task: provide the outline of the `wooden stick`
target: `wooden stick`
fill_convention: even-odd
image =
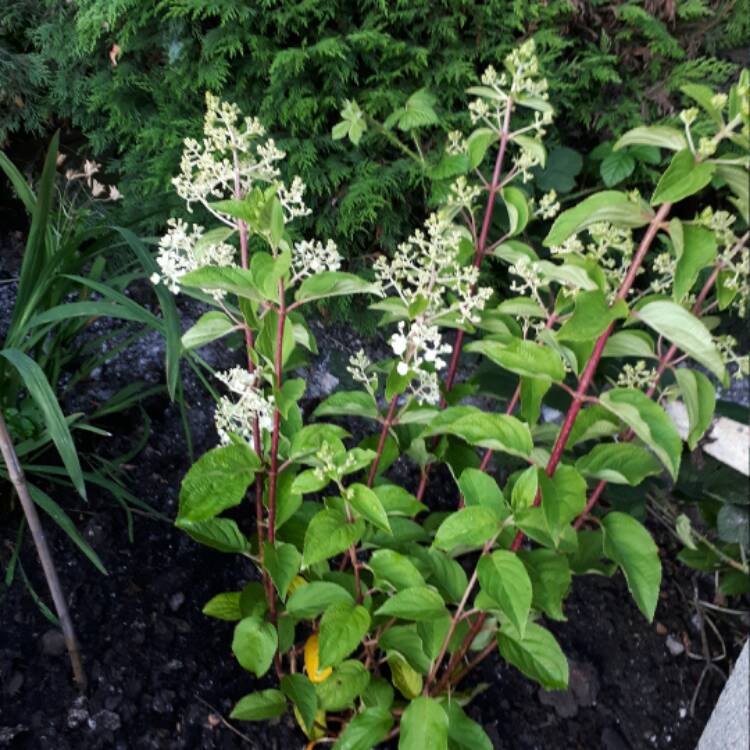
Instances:
[[[0,450],[7,468],[9,477],[20,500],[44,573],[62,629],[72,668],[74,679],[80,690],[84,692],[87,682],[83,668],[77,639],[66,601],[46,538],[34,503],[29,493],[23,471],[19,462],[1,410],[0,411]]]

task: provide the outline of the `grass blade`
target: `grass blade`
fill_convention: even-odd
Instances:
[[[0,350],[0,354],[17,370],[30,395],[42,412],[48,430],[74,486],[82,497],[86,498],[85,484],[76,448],[69,429],[58,402],[43,371],[33,360],[21,351],[12,348]]]

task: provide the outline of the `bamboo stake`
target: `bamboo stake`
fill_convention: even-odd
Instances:
[[[7,467],[9,479],[13,485],[20,500],[44,573],[62,629],[71,664],[74,679],[80,690],[84,692],[87,682],[83,668],[77,639],[66,601],[46,538],[34,503],[29,493],[23,471],[19,462],[1,410],[0,411],[0,451]]]

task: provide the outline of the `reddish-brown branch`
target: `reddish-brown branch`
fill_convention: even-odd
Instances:
[[[613,331],[615,326],[613,321],[598,338],[593,351],[579,380],[575,395],[566,415],[552,450],[545,472],[549,477],[553,476],[563,455],[568,438],[584,402],[583,398],[591,385],[607,342]],[[648,226],[626,275],[616,295],[616,299],[625,299],[630,291],[643,261],[651,246],[661,225],[671,208],[671,203],[664,203],[660,207]],[[525,535],[519,530],[511,547],[514,552],[520,548]],[[541,501],[541,493],[538,491],[534,501],[536,507]]]
[[[508,98],[498,152],[494,167],[492,179],[489,189],[489,194],[485,210],[477,247],[474,256],[474,266],[479,269],[484,257],[497,194],[501,179],[502,169],[510,133],[510,120],[512,108],[512,100]],[[445,381],[445,393],[449,392],[452,388],[463,346],[464,331],[458,329],[454,343],[453,351]],[[440,406],[445,406],[444,396]]]
[[[692,308],[693,314],[698,317],[702,314],[704,304],[716,282],[722,269],[722,263],[718,263],[714,268],[701,289]],[[664,373],[671,365],[678,351],[677,344],[672,344],[666,353],[660,359],[653,381],[646,392],[648,398],[653,398],[656,392],[659,383]],[[573,523],[574,529],[579,530],[591,511],[598,503],[607,485],[606,480],[600,480],[588,499],[583,511]],[[622,436],[622,442],[632,441],[636,434],[629,428]],[[744,245],[748,239],[748,233],[739,241],[738,246]]]
[[[380,463],[389,431],[392,425],[399,398],[396,394],[391,400],[389,406],[380,435],[376,451],[376,455],[371,465],[367,482],[367,487],[372,487],[375,479],[377,475],[377,471]]]

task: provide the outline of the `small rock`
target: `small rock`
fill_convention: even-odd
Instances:
[[[169,606],[172,612],[177,612],[181,608],[184,603],[186,598],[184,593],[181,592],[177,592],[170,597],[169,602]]]
[[[113,732],[119,730],[121,726],[121,720],[118,714],[109,710],[103,709],[93,716],[89,723],[94,722],[94,726],[97,726],[102,729]]]
[[[4,747],[9,746],[16,736],[28,731],[28,727],[22,724],[18,724],[12,727],[8,726],[0,727],[0,746]]]
[[[55,657],[63,655],[66,650],[65,640],[62,632],[56,629],[50,629],[43,634],[41,638],[42,649],[44,654]]]
[[[655,630],[657,634],[663,636],[667,635],[668,631],[665,625],[664,625],[660,622],[656,622],[655,626]]]
[[[570,689],[562,691],[548,691],[540,689],[538,695],[541,704],[552,707],[560,718],[570,718],[578,714],[578,705]]]
[[[10,696],[16,695],[20,690],[24,681],[24,675],[19,671],[14,671],[3,687],[5,693]]]
[[[685,649],[684,645],[676,638],[671,634],[666,637],[666,646],[672,656],[678,656],[684,653]]]
[[[86,698],[82,696],[75,699],[72,706],[68,711],[66,721],[68,728],[73,729],[77,728],[88,721],[89,717],[89,713],[86,707]]]
[[[595,668],[592,664],[584,662],[575,662],[571,661],[569,669],[569,688],[572,692],[579,707],[590,707],[596,704],[600,686],[599,681],[598,674]]]

